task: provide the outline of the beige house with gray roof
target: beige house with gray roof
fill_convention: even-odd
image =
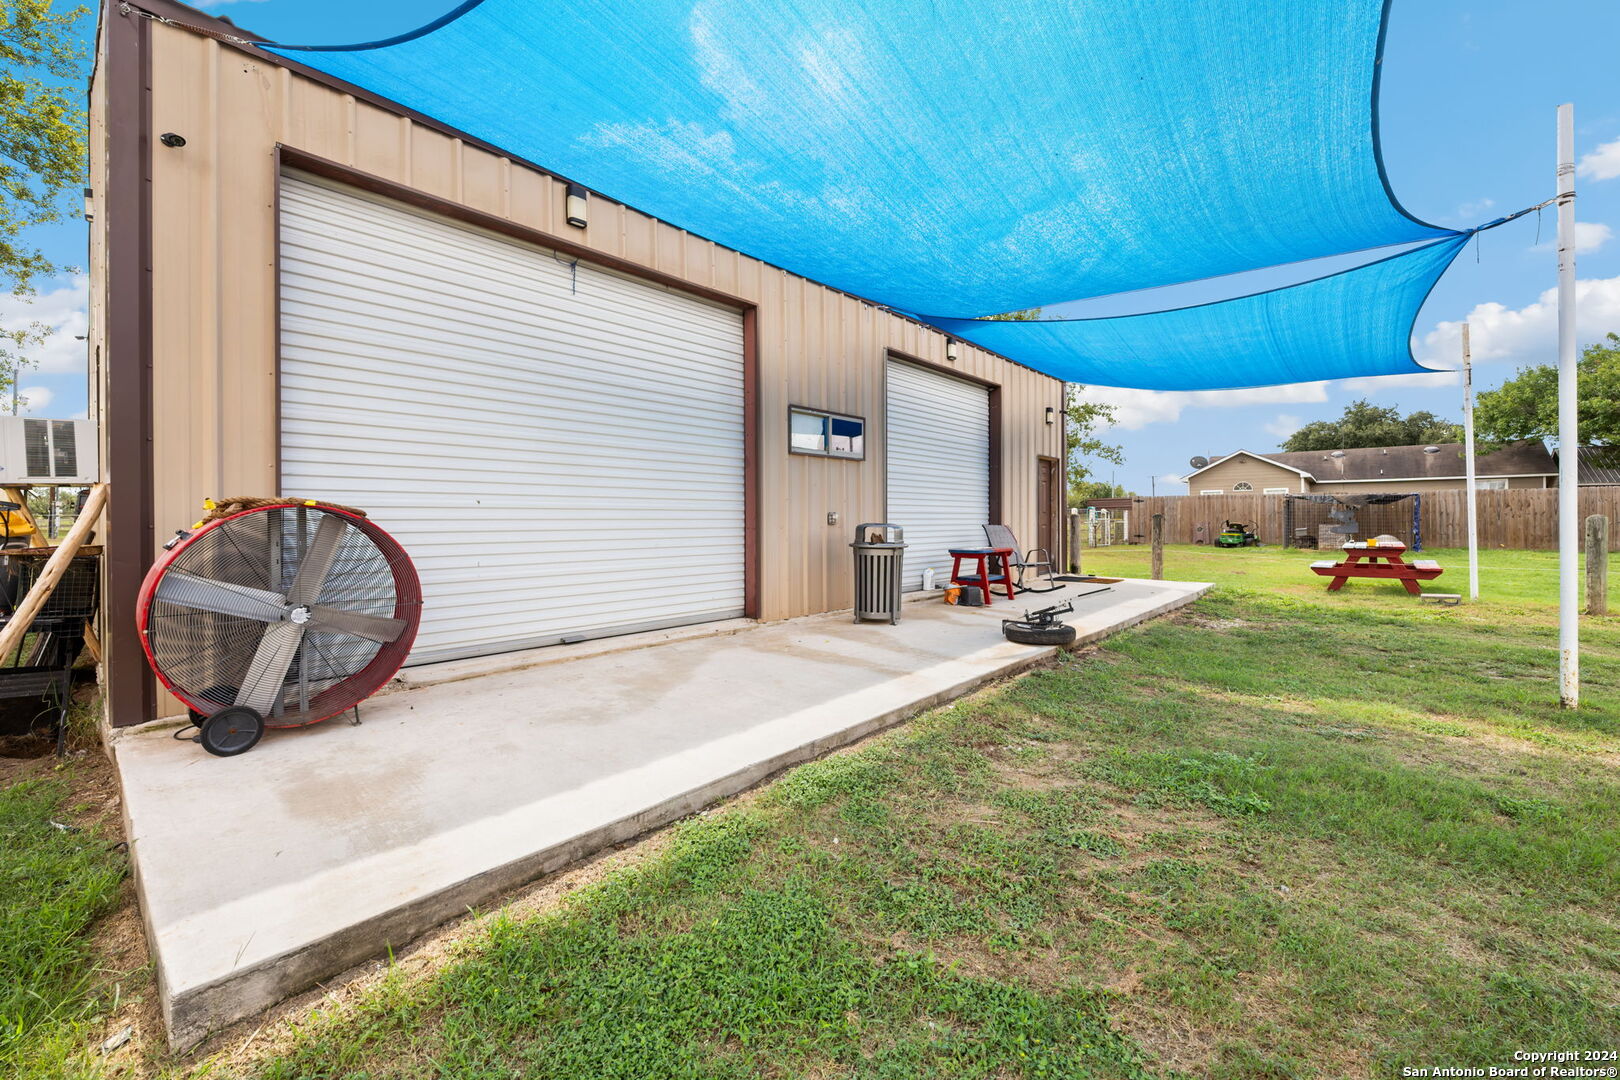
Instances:
[[[1363,494],[1388,491],[1424,493],[1445,490],[1464,490],[1463,443],[1448,443],[1430,447],[1420,445],[1259,454],[1241,449],[1187,475],[1188,494],[1262,493],[1267,494]],[[1554,456],[1540,442],[1525,442],[1479,456],[1475,467],[1480,490],[1555,487],[1557,466]]]

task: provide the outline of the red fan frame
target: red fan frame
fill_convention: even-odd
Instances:
[[[137,599],[137,629],[146,660],[165,689],[195,712],[207,717],[228,706],[186,692],[168,678],[156,660],[149,639],[149,622],[153,598],[160,581],[179,554],[221,525],[248,515],[305,506],[345,517],[377,546],[387,559],[393,577],[396,605],[393,617],[406,621],[406,627],[393,641],[385,643],[365,667],[312,698],[307,711],[295,723],[277,722],[280,718],[264,717],[266,728],[292,728],[308,726],[347,711],[382,688],[400,668],[408,656],[419,627],[422,598],[420,582],[409,554],[388,532],[363,515],[338,506],[317,501],[291,500],[244,510],[210,521],[162,553],[144,577]]]

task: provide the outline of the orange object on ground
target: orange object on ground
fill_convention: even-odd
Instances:
[[[1370,547],[1344,550],[1345,562],[1314,561],[1310,567],[1316,574],[1333,578],[1327,586],[1328,591],[1339,591],[1351,577],[1399,580],[1411,595],[1423,595],[1418,582],[1431,580],[1443,574],[1443,569],[1436,561],[1419,559],[1407,564],[1402,557],[1405,547]]]

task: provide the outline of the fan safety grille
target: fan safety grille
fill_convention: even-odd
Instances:
[[[153,664],[173,691],[204,716],[231,705],[249,705],[265,717],[267,726],[297,726],[342,712],[377,690],[402,664],[415,634],[421,599],[414,568],[396,541],[365,519],[317,506],[264,507],[207,525],[176,550],[150,584],[144,629]]]

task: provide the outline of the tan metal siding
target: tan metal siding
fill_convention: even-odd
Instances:
[[[759,360],[760,601],[762,617],[775,619],[849,607],[848,542],[853,524],[880,516],[883,501],[882,371],[888,349],[945,366],[943,335],[605,200],[593,198],[588,229],[572,229],[562,221],[563,187],[556,180],[222,44],[175,27],[153,24],[153,130],[180,132],[189,143],[178,151],[154,144],[154,501],[159,537],[194,520],[205,495],[273,492],[276,481],[275,147],[282,144],[527,226],[757,305]],[[1022,539],[1036,535],[1036,458],[1061,455],[1061,425],[1045,425],[1045,407],[1061,408],[1061,383],[961,343],[957,371],[1002,386],[1002,515]],[[866,417],[869,449],[865,462],[827,460],[787,454],[785,424],[789,404],[808,405]],[[839,512],[840,525],[827,526],[828,511]]]

